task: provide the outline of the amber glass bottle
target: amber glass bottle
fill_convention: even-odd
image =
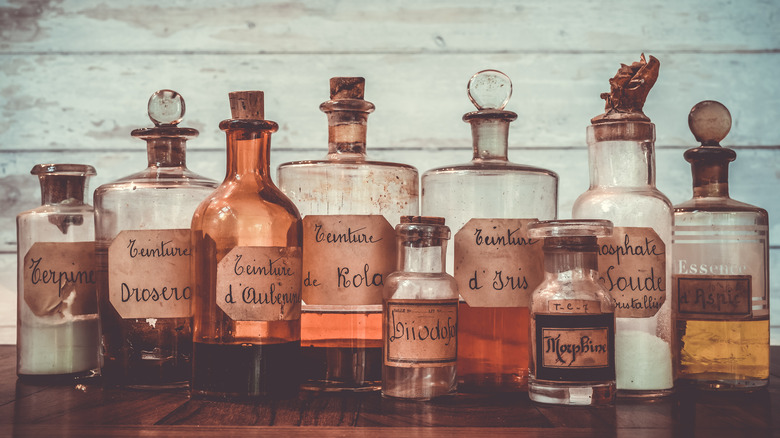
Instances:
[[[301,219],[296,207],[272,182],[269,169],[270,137],[279,127],[274,121],[263,120],[263,92],[249,91],[230,93],[230,99],[233,118],[220,123],[220,128],[227,134],[227,174],[223,184],[197,208],[192,221],[194,298],[193,303],[193,331],[194,337],[192,390],[195,395],[237,398],[297,395],[300,378],[298,366],[300,345]]]

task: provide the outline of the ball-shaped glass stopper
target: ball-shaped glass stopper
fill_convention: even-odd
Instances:
[[[185,113],[185,102],[181,95],[175,91],[167,89],[163,89],[156,92],[151,96],[148,102],[148,114],[150,118],[156,126],[167,125],[176,125],[182,121]]]
[[[707,100],[698,103],[690,111],[688,119],[689,128],[697,141],[701,142],[702,145],[718,145],[726,136],[729,132],[731,127],[731,116],[727,108],[719,102]]]
[[[469,98],[478,110],[494,109],[499,110],[503,110],[511,97],[512,93],[512,83],[509,77],[505,74],[496,70],[483,70],[473,75],[470,79],[467,86]]]

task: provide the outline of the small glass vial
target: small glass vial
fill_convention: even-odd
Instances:
[[[458,344],[458,294],[456,280],[445,272],[446,249],[451,230],[444,225],[444,218],[434,217],[404,216],[396,229],[398,248],[398,270],[388,276],[384,291],[383,316],[384,365],[382,375],[382,396],[418,400],[425,400],[456,393],[456,364]]]
[[[233,118],[221,122],[220,127],[227,136],[227,175],[216,191],[200,204],[192,218],[194,311],[193,325],[194,345],[192,393],[197,396],[240,399],[288,397],[298,395],[300,380],[301,238],[301,219],[296,207],[273,183],[270,174],[270,136],[279,129],[277,123],[264,119],[263,91],[243,91],[230,93],[230,105]]]
[[[719,146],[731,128],[731,116],[725,106],[716,101],[703,101],[694,106],[689,115],[689,125],[694,136],[702,146],[685,151],[684,158],[691,163],[693,178],[693,198],[674,207],[675,223],[672,243],[674,256],[672,289],[676,308],[677,383],[701,389],[716,390],[751,390],[768,386],[769,377],[768,216],[766,210],[730,199],[728,187],[728,164],[736,158],[735,151]]]
[[[18,292],[17,315],[17,375],[24,378],[65,379],[97,375],[99,366],[99,340],[96,289],[94,234],[94,212],[92,206],[84,202],[88,178],[97,174],[92,166],[76,164],[38,164],[30,172],[39,178],[42,196],[41,206],[17,215]]]
[[[460,342],[458,354],[458,389],[465,392],[526,391],[528,375],[528,305],[530,294],[543,279],[543,256],[540,243],[527,237],[527,226],[531,221],[556,219],[558,176],[552,171],[511,163],[507,157],[509,124],[518,117],[516,113],[504,110],[512,94],[512,83],[505,74],[494,70],[484,70],[472,76],[468,83],[468,97],[478,110],[464,115],[463,120],[471,124],[473,140],[473,160],[468,163],[429,170],[422,176],[422,215],[444,217],[455,234],[448,256],[447,271],[456,277],[460,294]]]
[[[613,403],[616,394],[615,373],[615,325],[614,304],[611,296],[598,281],[598,237],[610,236],[612,229],[611,222],[600,220],[564,220],[539,222],[529,225],[530,237],[544,239],[544,281],[532,294],[530,309],[531,314],[530,335],[532,341],[529,386],[529,398],[535,402],[566,405],[600,405]]]
[[[418,215],[418,172],[413,166],[368,160],[366,154],[366,132],[367,118],[375,106],[364,99],[365,79],[358,77],[335,77],[330,80],[330,100],[321,104],[320,108],[328,117],[328,154],[325,160],[303,161],[282,164],[278,169],[279,188],[296,204],[303,216],[303,271],[301,331],[302,352],[304,360],[305,389],[337,391],[364,391],[379,390],[381,382],[382,345],[381,332],[382,291],[386,276],[395,269],[395,238],[392,224],[398,223],[402,215]]]
[[[575,201],[572,214],[574,218],[590,218],[611,220],[614,226],[612,236],[599,239],[599,278],[616,302],[616,372],[618,396],[648,398],[669,395],[673,390],[671,274],[671,256],[666,252],[671,250],[672,214],[671,201],[655,187],[655,156],[654,152],[655,126],[641,110],[647,94],[657,78],[659,63],[653,56],[647,62],[643,55],[640,62],[622,66],[610,83],[612,92],[601,95],[607,102],[606,113],[593,118],[587,130],[590,188]]]
[[[102,336],[103,358],[102,374],[107,385],[144,388],[181,387],[189,385],[192,366],[191,300],[193,293],[190,277],[191,249],[189,228],[192,214],[197,206],[216,186],[216,182],[193,173],[186,166],[186,141],[199,135],[196,129],[178,127],[185,113],[185,104],[181,95],[171,90],[161,90],[154,93],[148,101],[148,115],[156,126],[132,131],[131,136],[147,141],[148,168],[98,188],[94,193],[99,307]]]

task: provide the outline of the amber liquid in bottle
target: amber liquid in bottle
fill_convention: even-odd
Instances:
[[[196,291],[193,301],[194,363],[192,388],[195,395],[238,398],[287,397],[297,394],[299,388],[300,314],[300,268],[301,222],[296,208],[271,181],[269,166],[270,135],[279,128],[275,122],[263,120],[262,107],[262,93],[254,92],[231,93],[231,106],[234,118],[220,123],[227,136],[227,176],[217,190],[198,207],[192,221],[194,249],[192,270]],[[286,300],[283,305],[269,303],[271,295]],[[236,304],[227,305],[229,295]]]

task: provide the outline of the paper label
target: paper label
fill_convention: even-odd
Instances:
[[[120,232],[108,248],[109,300],[120,316],[125,319],[138,318],[188,318],[191,314],[190,306],[192,295],[190,274],[191,250],[189,229],[169,229],[165,230],[127,230]]]
[[[23,261],[24,301],[36,317],[58,314],[83,315],[97,313],[95,262],[95,242],[39,242],[33,244],[26,254]]]
[[[552,300],[548,301],[548,313],[584,314],[597,314],[601,313],[601,302],[594,300],[587,300],[576,299],[572,300]]]
[[[458,300],[389,300],[385,307],[385,354],[384,363],[389,366],[409,368],[455,366],[457,351],[457,316]]]
[[[289,247],[235,247],[217,264],[216,303],[233,321],[271,321],[300,319],[301,303],[301,248]]]
[[[612,236],[600,238],[598,242],[599,246],[598,266],[599,270],[599,279],[615,300],[616,316],[622,318],[639,318],[652,317],[660,310],[666,299],[666,251],[665,244],[652,228],[630,227],[615,227]]]
[[[570,381],[602,381],[615,380],[614,332],[614,315],[610,313],[594,315],[553,315],[539,314],[535,315],[536,331],[536,378],[543,380]]]
[[[461,295],[471,307],[527,307],[531,293],[544,279],[542,240],[530,239],[527,235],[527,225],[536,219],[482,219],[474,218],[469,221],[455,234],[454,261],[455,278]]]
[[[678,303],[678,314],[685,317],[698,316],[703,316],[709,319],[731,319],[735,316],[751,317],[751,301],[752,297],[751,286],[751,275],[741,276],[676,276],[672,279],[676,284]]]
[[[396,268],[396,246],[394,229],[382,215],[309,215],[303,218],[303,284],[302,288],[303,300],[306,304],[323,305],[381,305],[384,278]]]

